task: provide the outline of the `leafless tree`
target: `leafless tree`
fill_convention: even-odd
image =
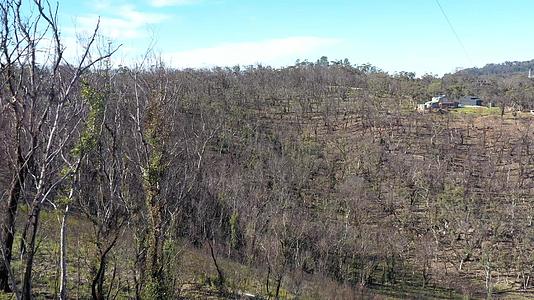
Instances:
[[[53,199],[49,198],[69,175],[60,173],[63,165],[61,157],[68,152],[83,120],[84,103],[75,96],[79,79],[91,66],[106,57],[91,57],[90,51],[98,30],[98,24],[86,45],[78,64],[70,65],[64,58],[64,47],[60,38],[57,15],[57,6],[52,6],[49,2],[33,1],[26,3],[19,1],[8,1],[1,4],[2,18],[1,40],[2,44],[2,81],[6,84],[15,137],[15,161],[10,194],[5,211],[2,243],[5,250],[0,276],[3,290],[8,289],[6,280],[10,262],[14,231],[14,225],[18,204],[23,193],[28,197],[29,213],[22,239],[25,268],[22,285],[22,298],[27,299],[31,297],[32,268],[34,258],[40,211],[45,203]],[[24,12],[35,10],[35,14],[27,16]],[[49,40],[52,46],[48,48]]]

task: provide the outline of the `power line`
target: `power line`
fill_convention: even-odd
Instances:
[[[463,50],[465,55],[469,62],[470,63],[472,64],[472,61],[470,56],[464,44],[463,43],[454,27],[440,3],[439,0],[435,0],[435,1],[443,15],[447,22],[450,28]]]

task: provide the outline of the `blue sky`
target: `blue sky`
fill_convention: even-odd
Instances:
[[[534,27],[534,0],[439,0],[466,50],[465,51],[454,35],[435,0],[331,0],[327,1],[305,0],[112,0],[73,1],[60,0],[60,18],[67,47],[77,36],[87,34],[96,23],[96,19],[101,16],[102,32],[117,44],[123,44],[121,52],[115,59],[117,63],[128,64],[141,56],[151,44],[169,65],[177,67],[203,67],[261,63],[276,66],[293,64],[296,59],[315,60],[324,54],[331,59],[348,58],[354,64],[371,63],[389,72],[402,71],[415,71],[419,75],[426,73],[441,74],[454,71],[458,67],[482,66],[486,63],[534,59],[534,40],[532,34]]]

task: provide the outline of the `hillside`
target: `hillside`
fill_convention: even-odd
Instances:
[[[62,35],[73,30],[59,30],[58,8],[43,1],[7,1],[1,4],[0,64],[0,299],[322,299],[489,298],[534,299],[534,225],[534,180],[533,137],[534,81],[521,76],[426,75],[418,79],[412,71],[389,74],[371,65],[352,65],[348,59],[329,61],[326,55],[314,62],[305,59],[285,68],[256,65],[194,69],[178,69],[167,66],[160,56],[148,50],[137,64],[114,65],[113,57],[121,49],[99,35],[99,22],[86,38],[77,38],[83,45],[72,62]],[[415,106],[443,93],[452,100],[473,94],[498,107],[474,107],[418,113]],[[174,19],[156,15],[143,15],[127,4],[119,9],[134,20]],[[512,63],[495,69],[521,70],[524,64]],[[156,1],[163,6],[177,1]],[[299,37],[298,44],[311,39]]]
[[[483,67],[479,68],[469,68],[458,71],[457,74],[476,76],[491,75],[507,75],[528,74],[529,70],[534,70],[534,59],[529,61],[509,61],[502,63],[495,64],[495,63],[488,64]]]
[[[434,81],[363,72],[349,66],[311,64],[281,69],[258,67],[241,71],[227,70],[181,71],[162,68],[151,70],[110,70],[114,76],[90,72],[80,93],[89,99],[104,101],[103,132],[95,137],[80,166],[75,197],[71,199],[66,238],[70,293],[83,297],[99,289],[125,298],[159,292],[158,297],[229,298],[247,294],[268,298],[390,297],[483,298],[487,293],[529,298],[533,287],[530,278],[533,206],[530,199],[534,182],[534,164],[531,159],[532,137],[530,113],[485,114],[474,110],[442,114],[421,114],[414,112],[416,98],[425,94]],[[33,291],[36,295],[56,295],[59,286],[60,234],[66,188],[60,190],[41,207],[41,228],[36,239]],[[15,282],[23,283],[25,259],[20,260],[21,240],[32,207],[20,206],[12,265]],[[148,254],[156,248],[164,277],[155,290],[142,276],[149,270]],[[164,228],[156,241],[162,244],[151,251],[152,227]],[[106,93],[91,88],[106,78],[114,78]],[[1,133],[12,142],[15,137],[6,130]],[[4,177],[13,170],[3,166]],[[148,164],[139,153],[148,154]]]

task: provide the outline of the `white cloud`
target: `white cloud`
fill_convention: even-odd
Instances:
[[[152,6],[159,7],[173,6],[186,5],[192,4],[200,2],[200,0],[151,0],[150,2]]]
[[[100,17],[100,33],[110,38],[120,40],[137,38],[145,36],[147,33],[146,29],[147,25],[156,24],[160,23],[169,18],[170,16],[163,14],[141,12],[130,5],[124,5],[110,10],[112,14]],[[88,33],[93,31],[97,23],[99,16],[96,14],[87,14],[76,18],[76,30],[80,33]]]
[[[177,52],[167,53],[163,53],[163,58],[168,61],[173,66],[183,68],[211,67],[218,66],[249,65],[259,63],[277,66],[292,64],[297,58],[305,58],[310,55],[314,56],[321,55],[321,51],[325,50],[329,47],[339,44],[341,41],[338,39],[308,36],[291,37],[253,42],[225,43],[212,47],[195,49]]]
[[[112,7],[112,3],[111,5],[110,0],[92,0],[87,2],[87,5],[92,8],[99,11],[102,11],[111,7]]]
[[[94,32],[99,18],[100,20],[99,34],[113,42],[114,45],[122,44],[120,51],[115,57],[131,56],[136,53],[136,48],[142,50],[148,47],[151,33],[150,30],[151,25],[155,25],[169,19],[171,15],[159,13],[143,12],[139,10],[134,6],[128,4],[111,6],[108,1],[104,0],[100,1],[96,0],[95,5],[101,8],[73,18],[71,27],[64,27],[62,40],[66,50],[65,56],[71,60],[79,56],[83,51],[84,40]],[[144,38],[146,41],[139,43],[139,38]],[[100,12],[106,12],[101,17]],[[104,41],[98,41],[102,43],[108,44]]]
[[[81,40],[72,36],[67,36],[62,38],[62,44],[65,49],[63,57],[71,64],[78,64],[82,55],[85,51],[85,47],[87,44],[87,40],[82,38]],[[128,65],[133,62],[135,58],[139,55],[138,49],[128,44],[122,44],[117,51],[111,58],[112,65]],[[116,49],[119,45],[118,43],[104,39],[98,39],[93,43],[91,52],[88,59],[93,59],[99,56],[107,53],[108,49],[112,50]],[[111,44],[107,43],[111,42]]]

